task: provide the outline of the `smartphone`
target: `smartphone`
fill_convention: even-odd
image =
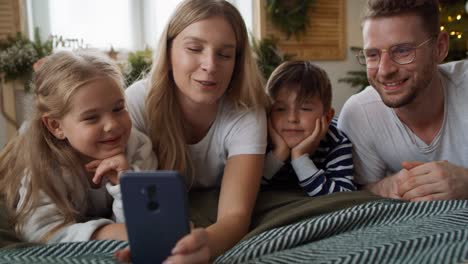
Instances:
[[[161,263],[169,256],[177,241],[190,232],[186,190],[184,182],[180,174],[175,171],[147,171],[145,172],[127,172],[123,174],[120,180],[125,221],[130,245],[132,262],[136,264],[149,263]]]

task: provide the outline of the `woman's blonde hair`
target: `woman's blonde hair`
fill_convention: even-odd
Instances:
[[[145,105],[153,148],[158,158],[161,169],[177,170],[193,177],[191,170],[191,161],[188,150],[182,115],[176,96],[176,87],[170,67],[170,49],[174,38],[188,26],[196,22],[213,17],[223,17],[232,26],[236,39],[236,53],[234,70],[226,94],[227,99],[231,101],[238,107],[246,108],[257,107],[266,107],[268,100],[263,85],[263,80],[253,57],[245,24],[238,10],[229,2],[222,0],[188,0],[181,3],[174,12],[160,39],[150,74],[148,85],[149,92],[146,98]]]
[[[0,154],[0,188],[6,203],[11,210],[16,230],[20,232],[33,210],[38,207],[43,200],[45,194],[56,206],[57,211],[50,214],[59,214],[64,217],[64,221],[41,239],[46,242],[58,229],[72,222],[79,221],[80,213],[77,208],[87,208],[87,191],[90,186],[83,166],[77,151],[65,140],[59,140],[49,131],[42,121],[42,117],[46,115],[55,119],[62,119],[71,109],[71,102],[74,95],[80,87],[98,78],[107,78],[113,81],[123,89],[124,82],[119,69],[111,60],[95,53],[87,52],[73,52],[62,51],[49,56],[33,77],[33,107],[26,131],[7,144]],[[26,184],[27,193],[21,206],[17,209],[18,193],[23,180]]]

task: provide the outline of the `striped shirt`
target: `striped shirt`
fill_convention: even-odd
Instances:
[[[277,186],[285,187],[292,184],[301,186],[309,196],[315,196],[329,194],[335,192],[351,191],[356,190],[353,177],[352,144],[345,134],[337,129],[336,119],[333,119],[325,136],[320,142],[319,146],[315,152],[309,155],[306,154],[294,160],[283,162],[275,158],[271,150],[266,154],[264,174],[262,182],[263,186]]]

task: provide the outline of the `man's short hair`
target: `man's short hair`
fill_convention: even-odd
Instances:
[[[438,0],[368,0],[366,9],[363,16],[362,21],[363,22],[368,19],[383,17],[387,17],[399,15],[410,14],[417,15],[422,19],[424,27],[428,34],[433,35],[437,35],[440,31],[439,3]]]

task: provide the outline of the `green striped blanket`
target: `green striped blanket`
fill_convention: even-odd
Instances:
[[[409,203],[392,200],[372,202],[301,221],[297,223],[267,231],[240,243],[222,256],[217,259],[216,263],[468,263],[468,201],[444,201]]]
[[[409,203],[391,200],[381,200],[363,203],[343,209],[311,217],[249,236],[225,254],[216,259],[215,263],[468,263],[468,201],[444,201]],[[114,263],[113,254],[116,250],[125,247],[128,243],[116,241],[92,241],[86,242],[31,246],[23,248],[10,248],[0,250],[0,263]]]

